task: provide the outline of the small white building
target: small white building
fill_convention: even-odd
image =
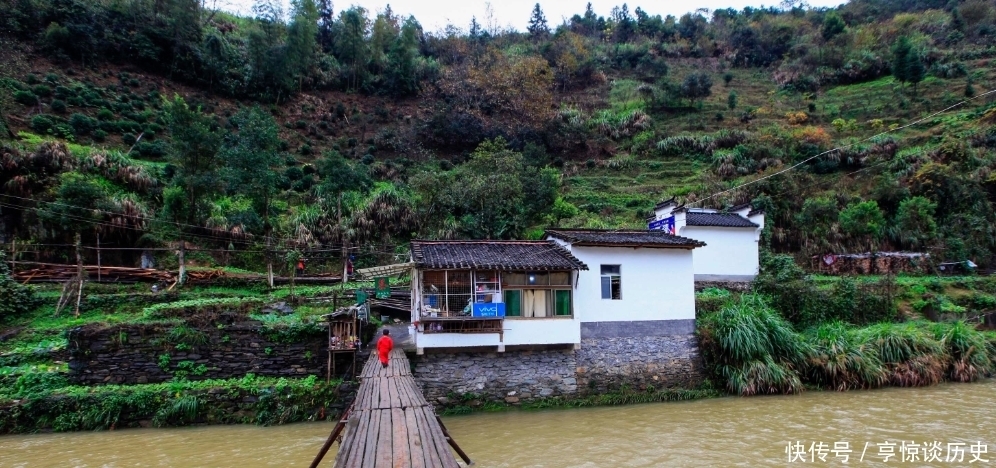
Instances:
[[[657,205],[654,210],[655,214],[649,221],[649,228],[704,242],[707,246],[695,250],[693,257],[695,281],[752,281],[759,272],[759,244],[761,232],[764,227],[764,212],[753,208],[749,203],[722,210],[680,207],[673,198]]]
[[[689,336],[694,333],[695,307],[692,251],[705,245],[698,241],[668,234],[662,231],[634,230],[609,231],[556,229],[547,231],[545,241],[412,241],[411,247],[414,270],[412,285],[412,318],[419,355],[427,349],[462,348],[480,348],[485,351],[505,351],[506,347],[568,345],[580,350],[584,339],[674,335]]]

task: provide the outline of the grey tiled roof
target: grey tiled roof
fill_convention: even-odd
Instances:
[[[573,229],[551,229],[546,231],[547,236],[555,237],[579,246],[612,246],[666,248],[692,248],[706,246],[701,242],[696,240],[669,234],[663,231],[655,230],[595,230]]]
[[[450,241],[416,240],[411,242],[412,259],[418,268],[427,269],[471,269],[513,271],[532,270],[546,271],[561,270],[588,270],[587,266],[553,241],[521,241],[517,240],[507,241],[498,240],[476,241]]]
[[[746,228],[758,228],[759,226],[755,223],[735,213],[713,213],[688,211],[686,215],[686,226],[708,226],[723,227]]]

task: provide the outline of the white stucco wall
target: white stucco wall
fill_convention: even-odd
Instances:
[[[587,247],[571,246],[571,253],[587,265],[589,270],[580,272],[575,297],[575,317],[583,322],[695,319],[695,307],[692,250],[674,249],[607,247]],[[621,281],[621,300],[601,299],[601,280],[600,267],[602,265],[620,265]]]
[[[707,246],[694,249],[693,257],[695,279],[702,280],[738,280],[751,279],[757,275],[759,266],[758,249],[758,229],[742,228],[730,228],[698,226],[685,226],[678,229],[677,235],[705,242]]]
[[[466,347],[512,345],[567,344],[580,344],[580,322],[574,318],[561,318],[540,319],[532,318],[508,318],[504,320],[504,338],[500,343],[498,334],[416,333],[416,346],[420,348]]]

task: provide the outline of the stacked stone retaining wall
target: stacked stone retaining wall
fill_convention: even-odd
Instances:
[[[702,382],[704,375],[693,319],[662,321],[598,322],[581,323],[581,346],[550,349],[516,349],[509,347],[504,351],[461,352],[457,350],[428,351],[414,359],[414,375],[429,401],[445,402],[453,395],[473,394],[484,400],[514,403],[550,397],[574,397],[618,391],[624,388],[639,390],[671,388],[694,388]]]
[[[179,373],[191,380],[240,378],[249,373],[262,376],[285,377],[325,376],[327,359],[325,331],[298,338],[290,343],[270,341],[257,325],[250,323],[222,326],[209,325],[194,329],[201,335],[200,344],[189,344],[171,339],[170,334],[173,325],[165,324],[107,326],[88,326],[69,333],[70,377],[80,384],[131,384],[154,383],[172,380]],[[346,370],[350,363],[345,353],[340,358],[338,369]]]

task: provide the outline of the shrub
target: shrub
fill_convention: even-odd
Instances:
[[[54,99],[50,104],[50,109],[54,112],[62,114],[66,112],[67,108],[65,101],[58,99]]]
[[[52,89],[45,85],[40,84],[33,87],[32,90],[37,96],[42,97],[49,97],[52,93]]]
[[[103,121],[109,121],[113,120],[115,116],[113,112],[106,108],[101,108],[97,114],[97,119]]]
[[[11,276],[6,261],[6,253],[0,250],[0,320],[20,315],[29,312],[37,307],[41,304],[41,300],[35,293],[34,289],[28,286],[22,285],[15,281]]]
[[[97,142],[101,142],[105,141],[108,134],[106,131],[99,129],[92,131],[92,136],[93,140]]]
[[[290,180],[295,181],[300,180],[303,176],[303,172],[301,168],[297,167],[290,167],[284,171],[284,175]]]
[[[99,124],[97,120],[80,113],[75,113],[70,116],[69,125],[73,128],[76,135],[85,135],[89,134],[96,129]]]
[[[35,116],[31,119],[30,126],[34,131],[43,134],[47,134],[55,125],[56,121],[52,116],[45,114],[40,114]]]
[[[16,102],[28,106],[32,106],[38,103],[38,97],[34,93],[30,91],[16,91],[13,96]]]
[[[724,383],[729,392],[745,396],[759,394],[794,393],[802,391],[803,387],[799,372],[812,352],[809,347],[784,319],[771,309],[762,297],[754,294],[745,294],[716,313],[706,316],[702,321],[699,331],[704,358],[718,380]]]

